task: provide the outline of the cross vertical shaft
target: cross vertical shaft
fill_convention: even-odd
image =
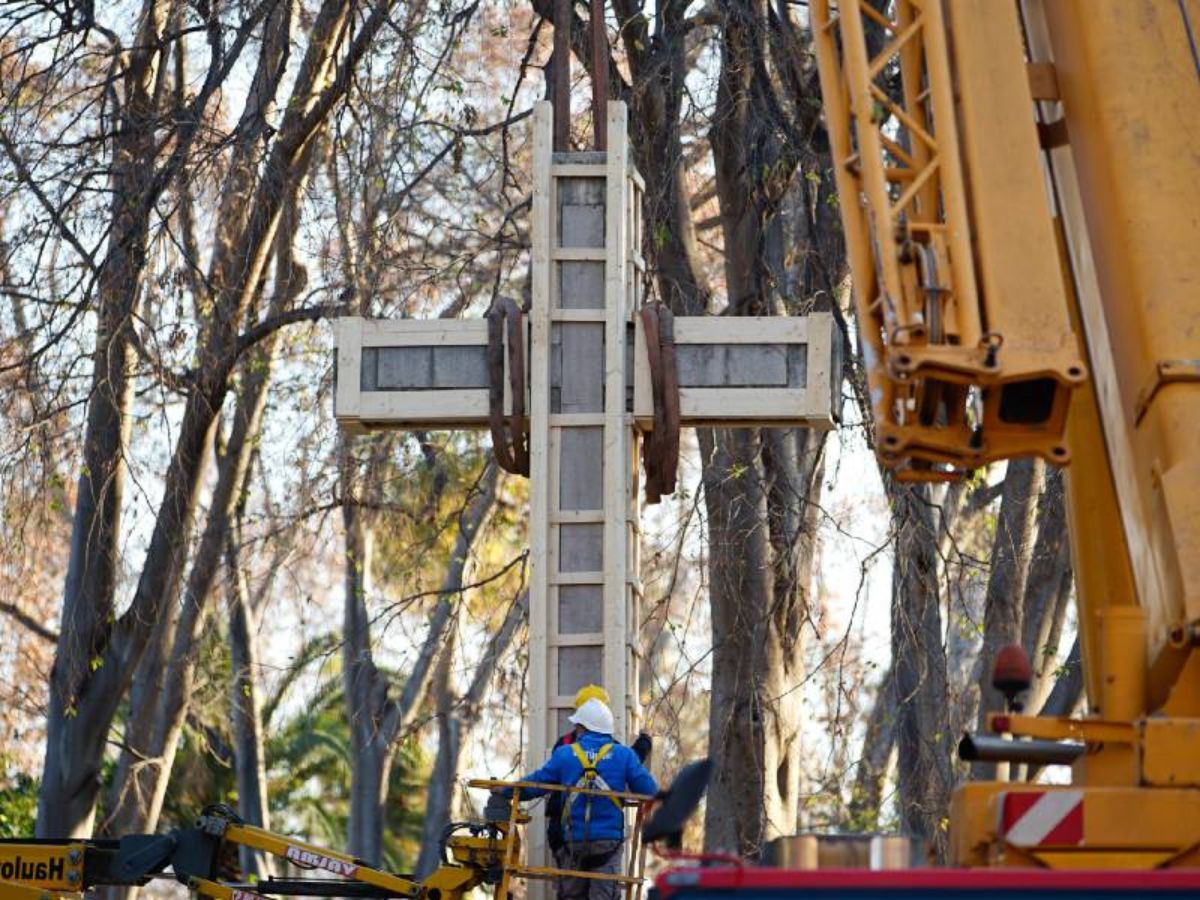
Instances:
[[[553,152],[551,105],[539,103],[534,116],[531,348],[531,575],[528,763],[538,764],[566,725],[574,692],[584,684],[600,681],[611,696],[618,740],[626,740],[637,719],[636,657],[638,541],[637,441],[631,404],[631,321],[638,299],[640,203],[634,201],[640,185],[629,164],[624,103],[607,104],[607,152],[561,153]],[[529,835],[535,860],[542,853],[543,829],[534,827]]]
[[[515,392],[528,397],[531,546],[528,711],[524,762],[529,768],[541,763],[566,725],[577,688],[599,680],[611,695],[616,738],[626,742],[639,724],[637,637],[641,619],[638,435],[660,426],[652,384],[663,363],[651,363],[647,330],[637,314],[647,268],[641,256],[643,182],[631,164],[624,103],[607,103],[607,152],[555,152],[552,104],[542,102],[534,108],[531,237],[531,302],[528,343],[505,338],[503,373],[493,369],[488,325],[480,320],[376,320],[348,317],[338,321],[335,416],[349,430],[486,428],[493,419],[496,384],[503,384],[503,415],[516,416]],[[831,428],[840,402],[841,338],[829,311],[796,317],[679,316],[672,321],[675,395],[681,425]],[[545,864],[545,830],[539,816],[527,833],[532,865]],[[529,349],[526,382],[511,377],[522,343]],[[545,883],[533,880],[526,897],[539,900]]]

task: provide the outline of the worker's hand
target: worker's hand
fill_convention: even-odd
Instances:
[[[631,748],[644,764],[648,762],[653,746],[653,741],[649,734],[645,732],[640,732],[631,747]]]

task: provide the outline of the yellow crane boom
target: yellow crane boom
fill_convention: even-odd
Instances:
[[[950,479],[990,461],[1035,454],[1062,465],[1070,456],[1064,437],[1070,394],[1087,376],[1070,324],[1048,200],[1040,179],[1037,141],[1013,4],[979,0],[950,4],[954,15],[946,16],[942,3],[896,0],[886,14],[871,0],[843,1],[835,10],[829,0],[813,0],[811,18],[852,277],[859,336],[867,363],[875,437],[880,460],[902,479]],[[997,39],[985,56],[958,50]]]
[[[964,784],[955,795],[951,819],[954,861],[962,865],[1157,867],[1200,865],[1200,536],[1200,85],[1200,6],[1180,0],[812,0],[812,24],[854,287],[859,336],[868,368],[878,455],[900,478],[951,479],[987,461],[1035,454],[1065,465],[1081,642],[1090,715],[1078,720],[994,715],[992,731],[1058,745],[1008,744],[1014,761],[1039,753],[1072,761],[1072,785],[1055,787],[988,782]]]

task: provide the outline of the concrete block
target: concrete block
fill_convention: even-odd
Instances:
[[[599,633],[603,626],[603,606],[602,585],[561,585],[558,589],[558,622],[559,634]]]
[[[560,433],[559,509],[564,510],[603,510],[603,428],[590,426],[563,428]]]
[[[560,572],[597,572],[603,570],[603,525],[596,523],[586,523],[582,524],[564,523],[559,526],[559,547],[558,566]]]

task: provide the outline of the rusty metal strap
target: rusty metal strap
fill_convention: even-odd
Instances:
[[[653,430],[643,440],[642,459],[646,477],[645,489],[647,502],[653,504],[660,502],[662,496],[673,494],[676,484],[679,446],[680,412],[678,378],[673,331],[673,315],[663,303],[655,302],[642,307],[640,314],[645,336],[650,370],[653,405]]]
[[[529,459],[528,426],[525,414],[525,376],[524,325],[521,310],[512,299],[500,297],[486,315],[488,326],[488,340],[487,357],[489,384],[489,410],[488,421],[496,460],[505,471],[520,475],[529,476]],[[505,336],[507,330],[509,384],[512,409],[512,416],[506,416],[504,406]]]

